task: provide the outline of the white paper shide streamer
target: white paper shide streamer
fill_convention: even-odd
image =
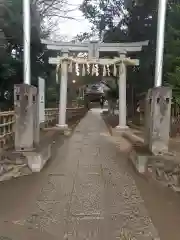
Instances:
[[[99,65],[97,64],[95,64],[95,70],[96,76],[99,76]]]
[[[87,72],[89,76],[90,74],[90,66],[87,62]]]
[[[73,70],[72,61],[70,61],[69,67],[69,71],[71,74]]]
[[[116,76],[117,76],[117,68],[115,64],[114,63],[113,75]]]
[[[107,66],[103,65],[103,75],[105,78],[106,74],[106,67]]]
[[[82,76],[85,76],[86,74],[85,65],[83,63],[82,70]]]
[[[96,69],[94,63],[92,66],[92,76],[94,76],[96,72]]]
[[[79,68],[79,64],[77,62],[75,66],[76,70],[76,76],[79,76],[80,74]]]
[[[108,64],[107,67],[108,76],[110,76],[110,68]]]
[[[57,64],[56,71],[56,83],[59,83],[59,72],[60,64]]]

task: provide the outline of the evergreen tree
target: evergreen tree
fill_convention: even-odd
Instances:
[[[164,68],[164,77],[166,84],[167,84],[172,87],[173,91],[173,95],[176,102],[180,103],[180,24],[179,26],[180,18],[180,4],[173,4],[168,10],[167,21],[166,32],[165,43],[165,47]]]

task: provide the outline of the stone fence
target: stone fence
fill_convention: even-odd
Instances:
[[[13,111],[7,111],[3,112],[0,112],[0,151],[9,147],[13,141],[12,140],[14,139],[15,121],[15,112]],[[58,108],[46,108],[45,111],[45,119],[44,128],[53,126],[57,123],[58,119]],[[80,107],[76,108],[67,108],[67,120],[69,120],[75,116],[76,116],[85,108],[83,107]]]

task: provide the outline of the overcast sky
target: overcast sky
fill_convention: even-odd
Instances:
[[[69,13],[69,17],[72,17],[77,19],[75,20],[61,20],[59,24],[59,33],[65,37],[67,37],[68,40],[70,40],[75,36],[78,34],[85,32],[90,30],[91,26],[91,24],[83,17],[82,13],[78,9],[83,0],[68,0],[71,6],[69,8],[77,9]]]

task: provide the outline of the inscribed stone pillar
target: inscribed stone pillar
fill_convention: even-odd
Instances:
[[[15,149],[18,151],[29,151],[33,149],[34,147],[34,106],[33,101],[34,95],[37,95],[37,89],[36,87],[25,84],[18,84],[14,86],[14,101],[15,119],[16,123],[15,124]]]
[[[39,123],[44,123],[45,121],[45,80],[43,78],[39,77],[38,79],[39,93]]]
[[[61,75],[60,92],[59,110],[59,121],[57,126],[63,129],[67,128],[69,126],[66,123],[66,115],[67,97],[67,90],[68,72],[68,62],[67,60],[63,60],[61,67]],[[64,51],[63,53],[63,57],[68,57],[68,51]]]
[[[126,74],[127,68],[126,70],[126,65],[122,62],[119,67],[119,126],[118,124],[117,129],[124,130],[122,129],[127,129],[126,118],[127,114],[126,103]]]
[[[149,139],[148,143],[149,149],[153,154],[160,154],[168,152],[170,126],[171,106],[172,90],[168,87],[157,87],[150,90],[149,95],[149,104],[151,104],[150,109],[151,107],[149,122]]]

